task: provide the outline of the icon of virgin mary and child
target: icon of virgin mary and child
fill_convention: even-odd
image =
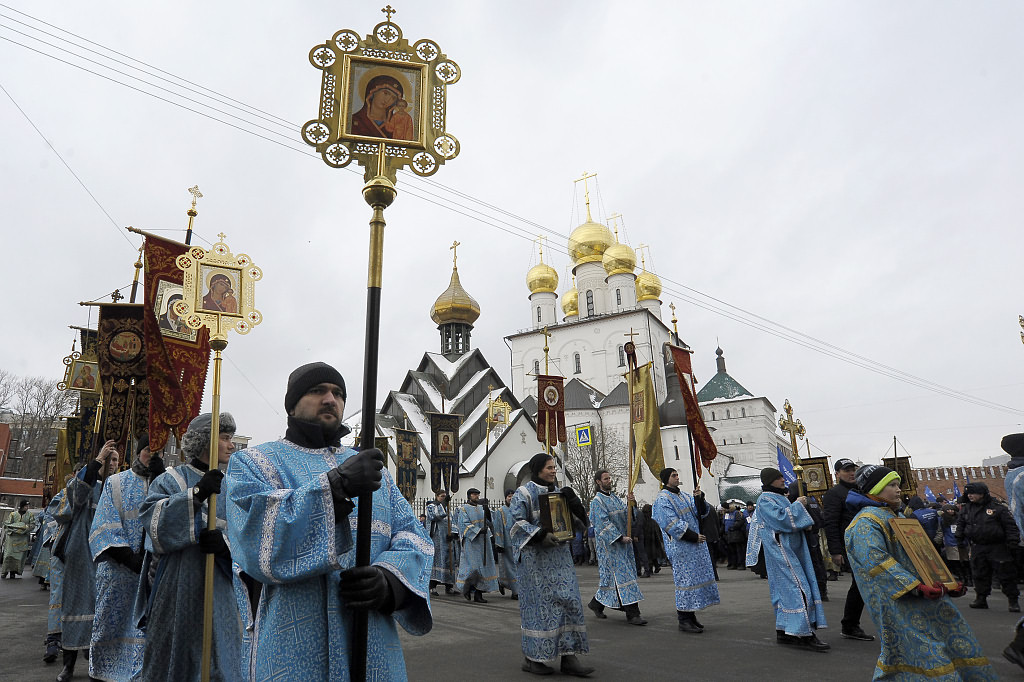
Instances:
[[[369,80],[365,88],[362,108],[352,116],[351,134],[363,136],[402,140],[415,140],[413,119],[408,112],[408,103],[404,98],[404,88],[397,78],[386,75],[377,75]]]

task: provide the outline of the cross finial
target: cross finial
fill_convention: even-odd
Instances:
[[[619,240],[619,231],[618,226],[619,220],[623,217],[621,213],[616,212],[608,217],[609,222],[613,223],[613,229],[617,243]]]
[[[641,335],[639,333],[634,331],[631,326],[629,333],[624,334],[624,336],[629,337],[630,341],[632,342],[634,337]]]
[[[544,235],[538,235],[536,240],[539,245],[539,255],[540,263],[543,264],[543,242],[548,238]]]
[[[217,234],[218,237],[221,242],[224,242],[226,235],[222,232]]]
[[[671,321],[673,325],[673,330],[678,338],[678,320],[675,313],[676,307],[673,301],[669,306],[672,312],[672,316]]]
[[[592,221],[590,207],[589,190],[587,180],[590,178],[596,177],[597,173],[589,173],[584,171],[581,178],[573,181],[578,182],[583,181],[585,189],[585,201],[587,213],[587,220]]]
[[[461,243],[457,241],[453,241],[452,245],[448,248],[453,251],[453,268],[457,270],[457,247],[461,245]]]
[[[112,302],[117,303],[125,297],[119,292],[121,291],[115,289],[111,294],[111,298]]]
[[[193,196],[192,203],[192,208],[194,209],[196,205],[198,199],[203,197],[203,194],[199,191],[198,185],[195,185],[187,190]]]
[[[387,22],[391,24],[391,16],[397,12],[397,10],[393,9],[389,3],[385,8],[381,9],[381,12],[385,14],[387,18]]]
[[[642,243],[637,245],[636,250],[639,253],[641,260],[642,269],[646,271],[646,267],[644,253],[644,248],[649,248],[648,245]]]

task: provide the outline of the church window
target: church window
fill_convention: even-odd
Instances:
[[[726,439],[723,438],[723,446],[726,445]]]
[[[620,289],[616,289],[616,301],[617,305],[621,306],[622,304],[621,295],[621,291]]]
[[[739,439],[739,444],[743,444],[743,440],[741,436]]]
[[[537,321],[539,324],[542,320],[542,314],[541,307],[537,306]]]
[[[594,316],[595,312],[594,299],[594,295],[592,290],[588,290],[586,294],[587,308],[587,316]]]
[[[539,374],[539,360],[534,360],[533,367],[534,374]]]
[[[680,459],[679,450],[678,446],[674,446],[675,455],[675,459],[678,460]]]
[[[745,408],[741,408],[741,416],[743,417],[747,417]]]
[[[618,365],[621,367],[626,365],[625,359],[624,346],[620,344],[617,349],[618,353]]]
[[[579,353],[574,353],[575,371],[576,375],[581,373],[581,358]]]
[[[711,413],[711,420],[714,421],[715,419],[715,413],[713,410]]]
[[[730,410],[727,409],[726,414],[726,419],[727,419],[731,418],[731,414]]]

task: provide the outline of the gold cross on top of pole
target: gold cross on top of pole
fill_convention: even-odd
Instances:
[[[225,240],[226,236],[226,234],[222,232],[217,235],[220,241],[222,242]]]
[[[671,321],[673,325],[673,329],[674,333],[678,336],[678,320],[675,313],[676,309],[675,304],[671,302],[669,306],[672,312],[672,316]]]
[[[196,205],[198,199],[203,197],[203,194],[199,191],[198,185],[194,185],[194,186],[188,189],[188,191],[192,196],[192,209],[194,209]]]
[[[631,342],[633,341],[633,338],[640,335],[639,333],[634,331],[631,326],[629,333],[624,334],[624,336],[629,337]]]
[[[797,437],[803,438],[806,434],[806,430],[799,419],[793,421],[793,409],[787,398],[784,405],[785,416],[779,418],[779,426],[781,430],[789,435],[793,451],[793,460],[795,464],[799,462],[799,457],[797,445]]]
[[[453,241],[452,245],[448,248],[453,251],[453,268],[457,268],[457,247],[461,245],[461,243],[457,241]]]
[[[549,370],[549,346],[548,341],[550,336],[553,335],[549,331],[547,326],[544,326],[541,332],[544,335],[545,339],[544,347],[543,348],[545,360],[545,374],[547,374]]]
[[[615,212],[608,217],[608,221],[613,224],[613,230],[617,243],[619,240],[619,220],[623,217],[621,213]]]
[[[539,244],[539,255],[540,263],[543,264],[543,242],[548,238],[544,235],[539,235],[535,241]]]
[[[587,181],[590,178],[596,177],[597,173],[589,173],[584,171],[581,178],[573,181],[576,183],[582,181],[584,182],[585,192],[585,202],[587,214],[587,221],[592,221],[590,209],[589,189]]]
[[[385,14],[387,18],[387,22],[391,24],[391,16],[397,12],[397,10],[393,9],[389,3],[386,7],[381,9],[381,12]]]

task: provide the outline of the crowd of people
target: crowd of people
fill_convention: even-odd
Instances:
[[[882,637],[875,679],[995,679],[990,666],[952,599],[976,590],[971,608],[987,609],[993,579],[998,581],[1011,612],[1018,612],[1019,530],[1024,514],[1024,433],[1006,437],[1002,447],[1012,456],[1006,489],[1011,505],[995,500],[982,483],[970,483],[959,501],[934,506],[901,495],[899,476],[888,468],[840,459],[835,465],[837,483],[819,501],[786,482],[778,468],[761,470],[762,491],[755,501],[731,501],[716,510],[700,489],[682,491],[676,469],[660,471],[662,489],[652,504],[639,505],[605,469],[595,472],[589,509],[570,486],[559,487],[556,458],[542,452],[529,461],[530,478],[494,507],[471,488],[464,504],[453,505],[441,491],[418,518],[384,465],[383,452],[341,447],[346,387],[340,372],[325,363],[310,363],[290,373],[284,399],[288,422],[282,439],[234,452],[235,419],[221,413],[216,441],[211,413],[194,418],[180,441],[186,463],[169,467],[142,437],[124,470],[117,465],[125,455],[112,440],[72,475],[37,520],[24,503],[4,519],[3,578],[16,580],[29,562],[50,600],[44,662],[63,661],[57,682],[71,680],[85,657],[91,680],[199,680],[202,672],[206,565],[213,560],[211,680],[348,680],[355,613],[367,614],[367,669],[373,679],[406,679],[405,664],[397,628],[422,636],[433,627],[430,599],[444,593],[482,604],[494,591],[519,603],[524,673],[587,677],[595,671],[582,657],[590,652],[585,615],[602,620],[621,610],[628,625],[644,626],[642,580],[670,566],[678,630],[688,636],[704,634],[701,612],[720,603],[718,570],[752,570],[766,578],[780,647],[829,652],[816,632],[824,626],[828,583],[838,572],[851,571],[840,635],[853,641],[875,641],[861,626],[864,609]],[[889,526],[897,518],[917,519],[958,582],[924,584]],[[357,566],[354,548],[360,495],[369,495],[373,506],[369,565]],[[590,562],[598,565],[599,583],[594,595],[581,596],[576,566]],[[1024,618],[1003,655],[1024,669]],[[556,500],[567,508],[567,516],[555,518]]]

